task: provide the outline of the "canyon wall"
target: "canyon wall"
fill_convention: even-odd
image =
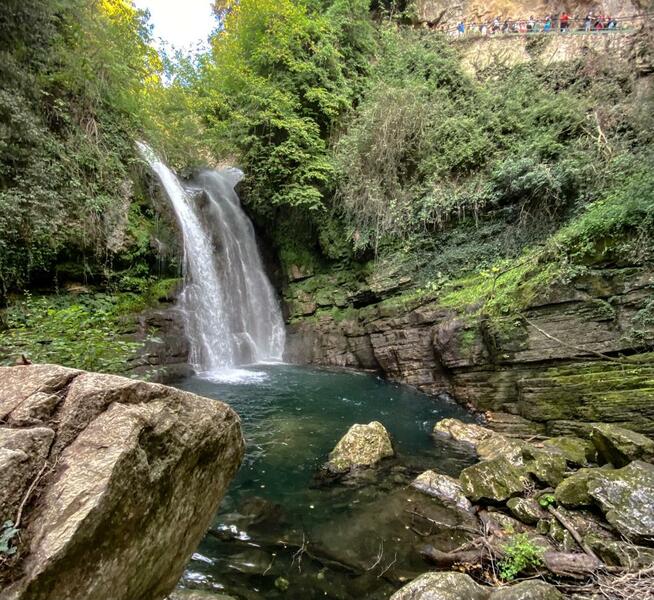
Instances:
[[[287,294],[289,317],[287,360],[299,363],[377,370],[392,380],[405,383],[431,394],[448,393],[476,410],[510,413],[542,424],[549,435],[583,431],[593,422],[616,422],[650,434],[654,432],[654,353],[646,351],[654,344],[654,272],[644,267],[593,270],[570,284],[553,286],[518,315],[490,322],[473,316],[474,307],[453,310],[439,305],[437,297],[402,301],[403,295],[361,306],[366,291],[335,282],[332,296],[324,289],[311,292],[311,279],[292,286]]]

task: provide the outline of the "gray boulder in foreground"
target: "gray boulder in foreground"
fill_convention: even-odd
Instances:
[[[14,485],[0,497],[0,522],[13,518],[37,476],[42,475],[23,511],[18,552],[11,562],[11,584],[2,591],[2,600],[84,600],[109,597],[113,600],[161,600],[174,588],[187,561],[212,521],[216,510],[241,461],[244,447],[238,416],[227,405],[164,386],[48,365],[0,367],[0,463],[8,466],[0,477],[13,479]]]
[[[468,575],[458,572],[427,572],[418,577],[392,595],[390,600],[562,600],[563,596],[555,587],[542,581],[528,581],[499,588],[486,587],[478,584]]]

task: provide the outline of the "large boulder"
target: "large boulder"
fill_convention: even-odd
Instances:
[[[161,600],[175,587],[187,561],[209,525],[224,494],[242,459],[244,447],[238,416],[225,404],[159,385],[45,365],[0,368],[0,454],[21,453],[27,457],[12,458],[11,471],[17,482],[3,498],[3,510],[12,514],[18,502],[24,506],[19,547],[10,572],[0,573],[8,584],[2,594],[3,600],[30,600],[106,598],[110,589],[112,600]]]
[[[464,511],[471,511],[472,507],[471,503],[465,496],[461,485],[459,481],[449,476],[428,470],[417,477],[411,484],[415,488],[428,495],[436,498],[447,505],[453,506]]]
[[[654,465],[641,461],[634,461],[624,468],[616,470],[599,470],[598,474],[588,482],[588,493],[603,511],[608,522],[612,525],[624,536],[634,542],[654,542]]]
[[[601,424],[593,426],[591,433],[591,439],[597,450],[598,456],[602,463],[610,463],[619,468],[625,466],[634,460],[654,461],[654,440],[640,434],[613,424]]]
[[[390,600],[486,600],[490,597],[490,589],[476,584],[467,574],[456,572],[428,572],[421,575],[392,595]]]
[[[390,436],[384,426],[376,420],[368,424],[354,424],[339,441],[331,453],[325,467],[329,471],[333,473],[345,473],[353,469],[363,467],[371,467],[379,463],[382,459],[394,456],[394,452]]]
[[[501,456],[491,460],[483,461],[465,469],[461,472],[460,479],[464,493],[471,501],[503,502],[512,497],[523,493],[526,489],[528,479],[523,468],[515,466],[506,458]]]

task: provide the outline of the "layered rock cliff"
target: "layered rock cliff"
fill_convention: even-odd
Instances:
[[[339,284],[331,295],[323,289],[310,292],[311,279],[294,285],[287,294],[290,316],[287,359],[296,362],[378,370],[390,379],[411,385],[431,394],[450,393],[460,402],[480,411],[500,411],[538,422],[551,435],[585,431],[591,422],[616,422],[650,434],[654,431],[654,354],[646,352],[654,341],[654,271],[644,267],[595,269],[566,285],[551,286],[518,315],[492,322],[472,316],[475,306],[456,310],[443,306],[435,296],[403,300],[400,295],[361,306],[364,290]]]

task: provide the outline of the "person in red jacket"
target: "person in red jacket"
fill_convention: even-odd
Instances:
[[[561,15],[560,20],[560,26],[561,32],[567,32],[568,30],[570,17],[567,12],[564,11]]]

